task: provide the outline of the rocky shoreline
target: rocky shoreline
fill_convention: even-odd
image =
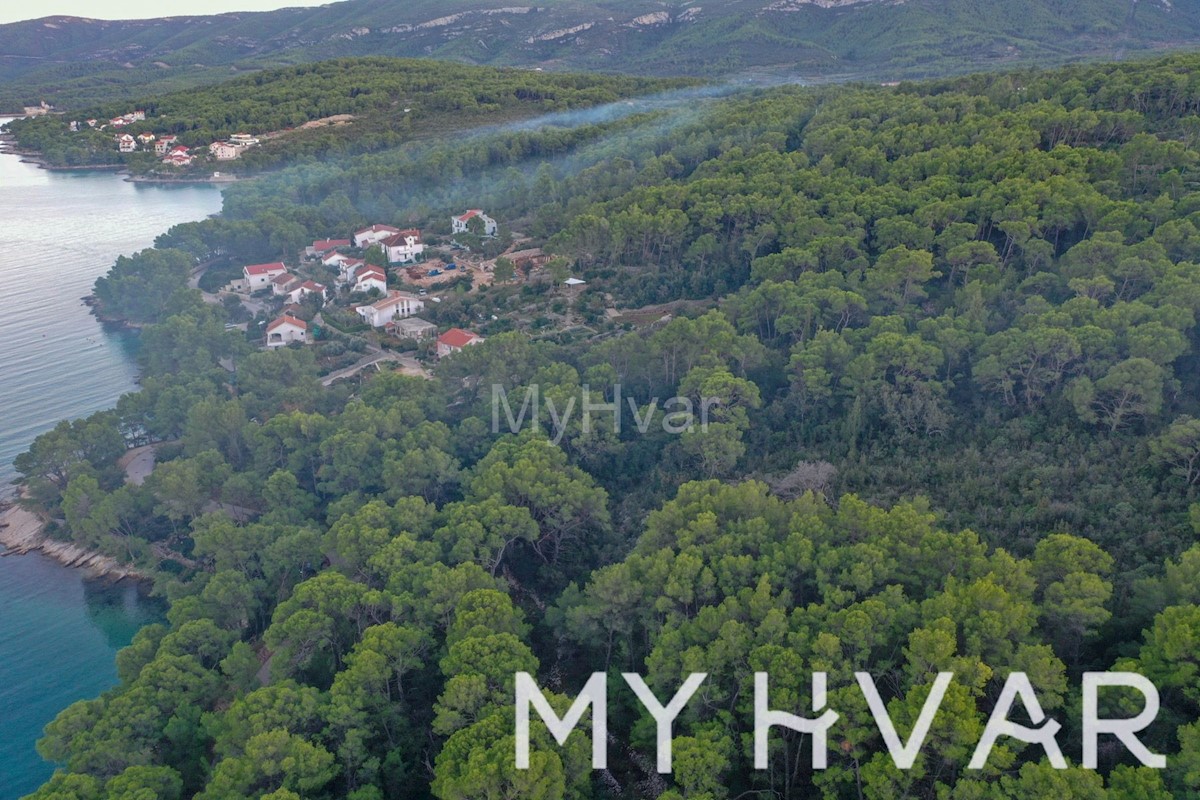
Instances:
[[[0,544],[4,549],[0,557],[18,556],[33,553],[39,553],[54,560],[67,567],[83,569],[90,577],[104,578],[120,581],[125,579],[146,580],[146,576],[108,556],[89,551],[77,545],[52,539],[45,532],[45,523],[38,515],[18,505],[10,504],[0,509]]]

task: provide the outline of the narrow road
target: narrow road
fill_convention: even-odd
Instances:
[[[369,353],[353,365],[333,372],[322,378],[322,385],[328,387],[338,380],[352,377],[362,370],[385,362],[398,363],[400,371],[406,374],[428,379],[431,377],[421,364],[413,357],[387,351],[382,351],[375,353]]]

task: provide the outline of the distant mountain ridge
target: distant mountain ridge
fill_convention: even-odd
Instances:
[[[0,102],[47,99],[70,104],[100,91],[117,94],[128,84],[139,94],[217,81],[234,71],[343,56],[378,55],[443,58],[479,64],[627,72],[660,75],[713,75],[758,70],[786,71],[812,77],[836,75],[880,79],[939,75],[1018,64],[1053,64],[1083,58],[1112,58],[1200,44],[1200,6],[1168,0],[697,0],[693,2],[659,2],[655,0],[543,0],[537,5],[511,5],[513,0],[346,0],[319,7],[130,21],[104,21],[59,16],[0,26]]]

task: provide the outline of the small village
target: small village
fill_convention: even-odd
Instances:
[[[465,327],[437,324],[426,318],[450,295],[473,292],[500,282],[555,281],[546,266],[552,259],[527,241],[506,236],[504,252],[489,259],[466,244],[497,243],[501,235],[498,222],[479,208],[449,218],[449,236],[434,236],[431,244],[422,230],[377,223],[353,232],[345,238],[316,240],[299,252],[293,266],[281,261],[240,266],[240,273],[215,291],[205,292],[206,301],[240,309],[240,316],[253,316],[253,320],[232,324],[265,349],[302,347],[335,340],[347,345],[341,359],[323,359],[329,382],[390,361],[408,374],[427,375],[423,364],[451,356],[486,340],[482,334]],[[557,274],[559,291],[569,297],[586,285],[583,280]]]
[[[245,133],[235,133],[227,139],[212,142],[206,147],[188,147],[182,144],[176,135],[146,131],[135,134],[124,129],[147,120],[146,111],[138,109],[107,120],[92,118],[82,121],[70,121],[69,128],[73,133],[89,129],[100,131],[113,131],[112,138],[117,149],[121,154],[153,153],[165,167],[187,168],[201,160],[218,163],[236,160],[248,149],[260,145],[261,141],[258,137]]]

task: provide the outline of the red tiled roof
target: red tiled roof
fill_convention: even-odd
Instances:
[[[478,335],[469,331],[457,328],[452,328],[438,337],[438,343],[452,347],[461,348],[471,344],[473,342],[482,338]]]
[[[416,243],[421,243],[421,233],[419,229],[409,229],[397,233],[383,240],[382,244],[387,247],[402,246],[407,246],[409,237],[413,237]]]
[[[272,278],[271,282],[278,285],[283,286],[291,282],[294,278],[288,273],[283,273]]]
[[[319,252],[324,252],[335,249],[339,247],[348,247],[352,243],[347,239],[327,239],[325,240],[315,240],[312,245],[313,249]]]
[[[306,280],[299,288],[314,292],[324,292],[325,288],[323,285],[311,280]]]
[[[273,272],[282,271],[287,272],[286,266],[280,262],[252,265],[244,267],[244,272],[248,275],[266,275]]]
[[[267,326],[266,331],[269,332],[284,324],[291,324],[301,329],[306,331],[308,327],[306,322],[290,315],[284,314],[272,322]]]
[[[483,211],[479,209],[473,209],[469,210],[462,215],[457,217],[458,221],[465,222],[476,216],[482,215]]]

